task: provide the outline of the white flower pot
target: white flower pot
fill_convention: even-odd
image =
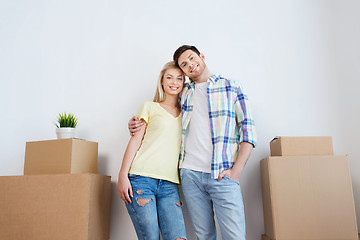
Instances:
[[[75,128],[66,127],[64,128],[57,128],[56,130],[57,138],[59,139],[70,138],[74,138],[75,136]]]

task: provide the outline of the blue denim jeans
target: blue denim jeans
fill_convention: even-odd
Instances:
[[[179,194],[178,185],[168,181],[151,178],[137,175],[129,174],[129,178],[132,188],[133,194],[132,203],[126,205],[129,214],[131,218],[139,240],[160,240],[160,231],[163,240],[174,240],[178,238],[186,239],[186,233]]]
[[[211,179],[211,174],[202,172],[195,171],[183,168],[181,171],[181,183],[186,205],[189,211],[189,215],[194,227],[195,233],[199,240],[216,240],[216,230],[214,216],[214,210],[221,232],[222,240],[246,240],[245,225],[245,217],[242,196],[239,182],[237,182],[226,176],[219,181],[216,179]]]

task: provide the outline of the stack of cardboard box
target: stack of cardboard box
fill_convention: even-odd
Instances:
[[[263,240],[336,240],[358,240],[358,235],[350,172],[347,156],[333,156],[332,137],[278,137],[270,142],[271,156],[260,161],[261,171],[265,233],[262,237]]]
[[[92,239],[101,240],[109,239],[111,186],[111,177],[97,174],[98,143],[72,138],[66,139],[32,142],[26,142],[24,176],[7,176],[0,177],[0,239],[6,239],[16,240],[20,239],[33,240],[49,239],[86,240]]]

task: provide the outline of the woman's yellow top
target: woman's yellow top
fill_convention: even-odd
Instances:
[[[175,183],[179,183],[179,175],[178,164],[181,144],[182,124],[182,119],[181,114],[177,117],[175,117],[169,113],[156,102],[145,102],[141,107],[137,115],[138,119],[143,119],[147,125],[144,137],[142,143],[133,160],[129,173],[148,177],[170,181]]]

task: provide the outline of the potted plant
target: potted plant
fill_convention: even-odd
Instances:
[[[75,137],[75,128],[78,124],[78,120],[74,114],[64,112],[63,114],[59,114],[59,115],[57,118],[57,123],[55,123],[56,128],[57,126],[56,132],[58,140],[59,139],[67,138],[71,138]]]

